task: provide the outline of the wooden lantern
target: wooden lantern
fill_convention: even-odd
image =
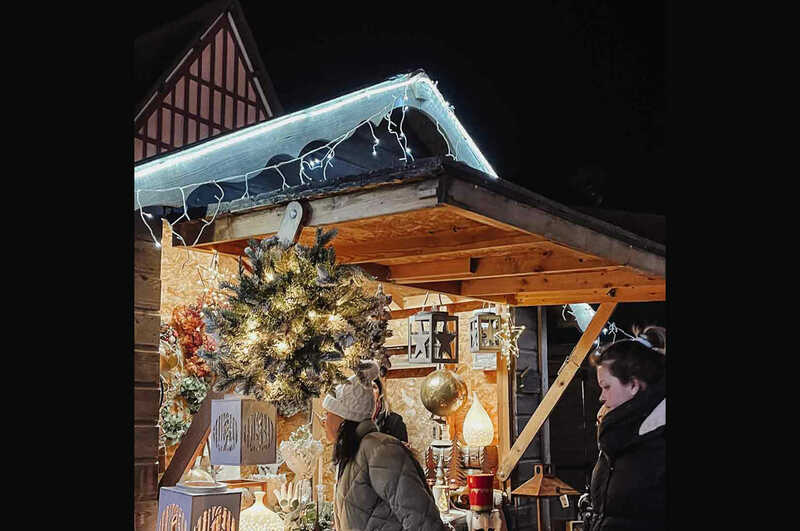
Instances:
[[[501,350],[500,341],[496,338],[496,334],[500,329],[500,316],[490,309],[483,310],[475,310],[470,320],[470,352],[475,353],[495,353]]]
[[[408,362],[418,364],[459,363],[458,348],[458,316],[448,314],[446,311],[431,311],[429,312],[420,312],[408,318],[409,332]]]
[[[158,517],[156,531],[237,531],[239,527],[239,521],[241,501],[241,490],[206,493],[189,492],[179,487],[161,487],[159,497]]]
[[[223,399],[213,400],[211,404],[211,419],[209,439],[210,460],[213,465],[248,465],[276,463],[276,407],[269,403],[228,393]]]

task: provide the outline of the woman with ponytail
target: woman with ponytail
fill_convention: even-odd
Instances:
[[[666,529],[666,470],[665,459],[666,437],[666,380],[665,373],[666,333],[664,328],[652,326],[641,331],[633,330],[637,338],[617,341],[596,351],[590,358],[590,364],[596,368],[603,406],[598,414],[597,440],[600,454],[592,475],[591,489],[592,517],[586,531],[657,531]]]
[[[379,373],[378,364],[372,362],[364,364],[360,370],[345,383],[336,387],[335,396],[327,395],[321,404],[326,413],[322,420],[328,441],[334,443],[333,460],[337,467],[337,480],[334,496],[334,518],[336,531],[401,530],[428,531],[443,531],[449,529],[442,521],[420,465],[400,440],[388,434],[379,432],[373,419],[376,403],[372,386]]]

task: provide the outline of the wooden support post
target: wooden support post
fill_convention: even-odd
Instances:
[[[159,487],[174,486],[192,464],[201,450],[210,433],[211,409],[211,400],[223,398],[224,393],[209,392],[197,412],[193,417],[190,427],[183,436],[175,453],[159,483]]]
[[[546,394],[507,455],[503,457],[497,475],[499,480],[504,481],[510,476],[511,470],[515,467],[522,455],[549,415],[580,366],[617,304],[616,302],[602,303],[561,369],[553,385]]]
[[[511,416],[510,405],[512,398],[512,391],[511,376],[515,374],[515,359],[512,355],[510,370],[507,366],[505,359],[499,351],[496,355],[496,379],[497,401],[498,423],[498,463],[502,462],[509,454],[511,446]],[[501,479],[501,488],[505,490],[510,500],[511,490],[511,486],[510,482],[503,483],[504,479]],[[498,306],[498,313],[502,314],[513,310],[504,305]]]
[[[316,418],[316,414],[323,414],[322,406],[323,398],[322,397],[312,399],[312,413],[311,417],[312,429],[312,439],[316,440],[325,441],[325,433],[320,420]],[[314,500],[319,503],[316,486],[323,483],[324,478],[320,477],[320,468],[318,462],[313,471],[313,490],[312,495]],[[325,456],[323,452],[318,459],[324,463]]]

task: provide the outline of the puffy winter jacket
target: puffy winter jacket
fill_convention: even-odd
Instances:
[[[650,385],[627,402],[605,414],[598,428],[598,445],[601,452],[592,475],[591,496],[594,516],[588,531],[653,531],[666,530],[666,466],[665,462],[666,436],[666,406],[665,379],[658,383]]]
[[[394,531],[406,530],[423,531],[444,531],[448,529],[443,523],[420,466],[405,446],[395,437],[379,432],[374,422],[367,420],[360,423],[355,431],[360,442],[356,456],[342,469],[335,491],[335,521],[337,531],[371,531],[375,530]]]
[[[408,442],[407,428],[403,420],[402,416],[394,412],[390,412],[389,414],[383,413],[376,418],[376,423],[380,432],[391,435],[404,442]]]

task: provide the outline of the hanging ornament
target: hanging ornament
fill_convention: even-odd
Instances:
[[[460,376],[452,371],[443,368],[429,374],[423,381],[420,391],[421,400],[426,409],[435,415],[445,417],[454,414],[462,405],[467,395],[467,386]]]

